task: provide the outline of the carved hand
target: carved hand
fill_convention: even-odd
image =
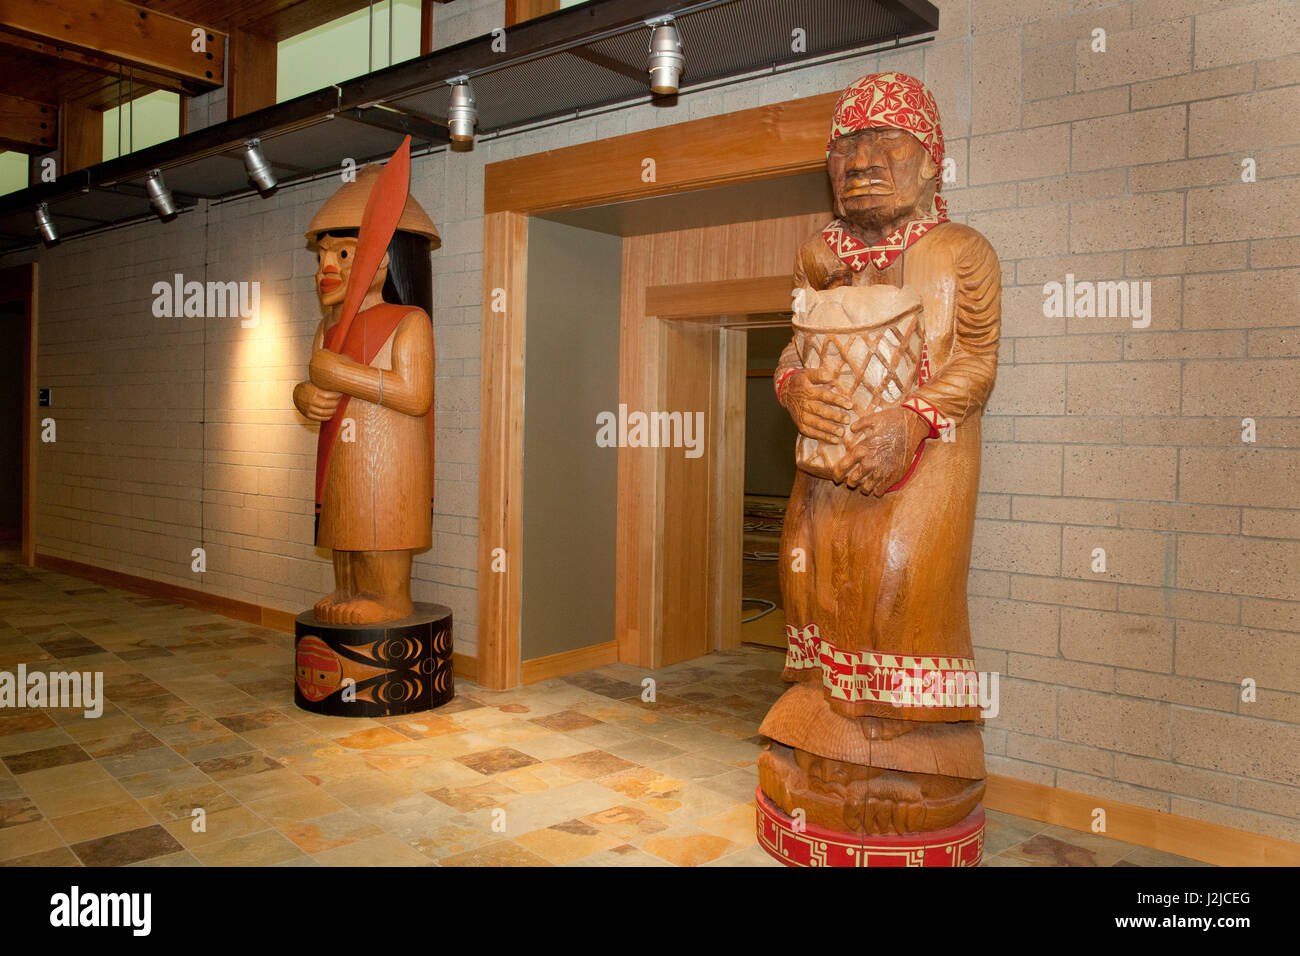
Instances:
[[[904,477],[912,461],[917,447],[930,432],[922,418],[909,409],[893,406],[860,418],[849,427],[852,433],[845,454],[836,469],[836,478],[845,482],[848,486],[879,497]]]
[[[346,370],[358,366],[355,362],[327,349],[319,349],[314,352],[309,365],[309,375],[311,382],[319,388],[340,391],[346,390],[343,376]]]
[[[848,412],[853,406],[852,400],[827,384],[833,376],[824,369],[802,369],[789,375],[782,385],[781,399],[800,433],[807,437],[831,444],[841,444],[844,428],[850,419]]]
[[[321,389],[311,382],[301,382],[294,388],[293,399],[296,407],[308,419],[322,423],[332,418],[342,397],[340,392]]]

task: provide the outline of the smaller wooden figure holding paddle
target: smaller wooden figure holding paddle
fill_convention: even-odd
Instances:
[[[414,551],[431,546],[434,350],[431,323],[432,278],[429,252],[441,243],[433,222],[409,194],[409,136],[386,165],[365,167],[329,199],[312,220],[306,234],[317,250],[316,290],[325,315],[315,335],[308,380],[295,386],[293,401],[303,416],[320,424],[316,472],[316,545],[332,550],[336,588],[314,606],[319,621],[337,624],[375,624],[411,615],[410,575]]]

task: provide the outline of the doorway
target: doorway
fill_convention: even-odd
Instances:
[[[21,541],[23,487],[22,464],[22,440],[23,342],[25,335],[24,310],[19,302],[0,302],[0,422],[6,423],[0,430],[0,547],[12,547]]]
[[[0,548],[8,549],[17,547],[22,563],[31,566],[35,564],[35,543],[33,530],[35,449],[35,388],[37,312],[37,264],[29,263],[0,270]]]
[[[791,339],[792,330],[788,324],[750,329],[747,333],[747,344],[742,559],[742,643],[786,649],[785,620],[779,580],[779,545],[795,471],[793,450],[798,433],[787,411],[777,401],[772,381],[782,352]]]
[[[744,512],[744,428],[708,427],[706,454],[685,456],[680,448],[636,447],[630,431],[617,456],[613,633],[587,633],[582,647],[534,659],[524,656],[521,625],[527,594],[525,392],[527,388],[531,219],[541,219],[618,237],[622,244],[618,348],[618,415],[640,412],[665,419],[704,412],[709,422],[744,421],[747,381],[747,334],[739,327],[751,318],[790,310],[794,258],[800,245],[826,224],[831,203],[825,168],[825,118],[838,94],[827,94],[671,125],[488,164],[484,181],[483,296],[479,481],[477,680],[486,687],[507,688],[528,679],[574,672],[605,658],[643,668],[656,668],[741,644]],[[646,157],[655,158],[654,175],[646,175]]]

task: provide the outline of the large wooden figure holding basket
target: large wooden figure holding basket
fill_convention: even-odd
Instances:
[[[981,856],[985,767],[966,594],[981,446],[981,411],[994,382],[1000,321],[1000,268],[991,246],[977,231],[949,221],[939,191],[944,147],[937,108],[926,87],[909,75],[888,73],[868,75],[845,90],[835,110],[827,157],[837,218],[801,248],[796,261],[794,336],[775,373],[777,395],[799,428],[796,475],[783,532],[781,574],[789,646],[784,677],[793,684],[768,713],[760,731],[773,741],[760,757],[759,838],[767,850],[787,863],[809,865],[975,865]]]

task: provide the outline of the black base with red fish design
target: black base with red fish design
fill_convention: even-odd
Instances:
[[[311,609],[297,616],[295,624],[295,703],[304,710],[329,716],[374,717],[399,715],[428,710],[450,701],[454,695],[451,609],[440,605],[416,604],[412,616],[376,625],[339,625],[320,622]]]

